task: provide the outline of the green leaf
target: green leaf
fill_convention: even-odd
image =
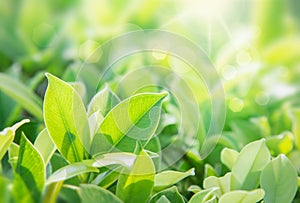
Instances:
[[[204,176],[205,178],[211,176],[217,176],[217,174],[214,168],[209,164],[205,164],[204,169]]]
[[[203,187],[206,189],[215,188],[219,188],[219,189],[218,193],[215,193],[219,198],[221,195],[226,193],[230,191],[230,185],[231,173],[227,173],[225,176],[221,177],[219,177],[211,176],[205,179],[203,183]]]
[[[280,155],[271,161],[263,170],[261,174],[261,178],[260,182],[261,188],[265,190],[265,194],[264,203],[273,203],[292,202],[293,199],[297,191],[298,185],[297,174],[296,170],[292,164],[285,155]]]
[[[99,172],[99,170],[95,167],[94,167],[82,162],[78,162],[73,164],[72,164],[61,168],[56,171],[48,178],[47,183],[48,184],[61,181],[64,180],[66,180],[81,174],[91,172]]]
[[[100,167],[117,164],[124,166],[130,169],[133,167],[138,156],[132,153],[120,152],[114,152],[116,153],[111,153],[95,155],[93,159],[94,160],[85,160],[85,162],[91,162],[91,166],[96,167]]]
[[[259,180],[261,172],[265,166],[270,160],[270,155],[269,151],[266,146],[264,139],[250,143],[243,148],[238,157],[232,169],[231,180],[231,189],[234,190],[242,189],[243,190],[251,190],[256,188],[259,184]]]
[[[107,83],[104,88],[95,95],[90,102],[88,108],[88,114],[89,116],[98,111],[100,111],[101,114],[104,118],[110,110],[120,102],[120,100],[112,91],[108,85]]]
[[[149,203],[155,203],[163,196],[164,196],[171,202],[181,203],[185,203],[185,201],[183,197],[178,191],[177,187],[175,186],[172,187],[167,189],[166,189],[158,193],[151,197]]]
[[[100,174],[93,180],[92,184],[98,185],[102,187],[103,188],[107,188],[113,184],[113,183],[117,181],[120,175],[120,174],[117,170],[119,169],[113,169],[104,172]]]
[[[232,170],[232,168],[237,159],[239,155],[239,152],[236,151],[232,149],[226,148],[224,148],[221,152],[221,161],[227,168],[228,166],[228,169]]]
[[[83,203],[96,203],[100,202],[113,203],[122,203],[122,201],[112,193],[109,191],[95,185],[82,184],[81,186],[80,184],[80,194],[82,202]]]
[[[161,104],[163,98],[167,96],[167,93],[142,93],[131,97],[123,101],[113,108],[107,115],[104,119],[99,128],[97,132],[105,137],[107,146],[102,146],[102,151],[108,151],[113,149],[113,147],[117,147],[119,150],[132,151],[130,150],[126,150],[126,148],[132,148],[132,145],[123,145],[122,149],[118,148],[118,144],[122,145],[122,139],[126,144],[126,141],[139,139],[140,140],[147,140],[152,137],[158,125],[159,120],[160,116]]]
[[[15,176],[13,188],[14,194],[16,201],[36,202],[40,201],[45,182],[45,167],[41,156],[35,148],[25,136],[26,135],[22,134],[20,142],[20,148],[17,165],[15,172]]]
[[[269,137],[266,140],[266,144],[267,146],[270,150],[273,156],[274,155],[278,155],[282,153],[283,154],[287,154],[293,149],[294,145],[294,137],[292,133],[287,131],[278,135]]]
[[[45,95],[44,104],[44,117],[46,126],[51,137],[57,148],[60,152],[70,163],[74,163],[83,160],[85,156],[85,150],[84,145],[88,150],[91,142],[90,137],[88,130],[88,123],[85,108],[83,102],[78,94],[70,85],[63,81],[50,74],[46,74],[49,82]]]
[[[125,169],[120,176],[118,181],[116,195],[126,203],[134,203],[138,202],[142,203],[147,201],[151,194],[154,184],[154,180],[155,170],[154,165],[151,159],[143,149],[141,149],[134,163],[132,170]]]
[[[11,195],[10,186],[10,182],[2,176],[0,176],[0,202],[4,202],[3,203],[7,202],[11,202]]]
[[[293,126],[292,127],[293,133],[295,137],[295,145],[297,149],[300,149],[300,109],[295,109],[291,112],[292,116],[292,122]]]
[[[167,197],[163,195],[164,196],[162,196],[155,202],[158,203],[171,203],[167,198]]]
[[[186,189],[190,192],[197,193],[201,191],[202,189],[201,190],[200,186],[196,185],[192,185],[188,187],[190,188]]]
[[[19,148],[20,148],[17,144],[13,143],[10,145],[9,152],[9,162],[14,170],[15,170],[17,165],[19,152]]]
[[[45,164],[46,166],[49,162],[56,149],[56,147],[52,140],[51,139],[49,134],[46,128],[40,132],[35,141],[34,145],[40,153],[42,156]]]
[[[226,193],[219,199],[219,203],[254,203],[260,201],[264,196],[264,191],[261,189],[255,189],[257,190],[248,191],[238,190]]]
[[[0,90],[2,91],[13,99],[27,111],[36,117],[37,119],[42,120],[43,116],[42,115],[42,103],[39,97],[35,95],[33,91],[32,91],[19,81],[3,73],[0,73]]]
[[[199,192],[193,195],[191,199],[190,199],[188,203],[213,203],[217,202],[216,199],[215,192],[216,194],[219,189],[217,188],[209,188],[211,189],[202,190]]]
[[[154,186],[155,188],[160,189],[173,185],[185,178],[192,175],[195,175],[195,171],[194,168],[191,169],[185,172],[173,171],[164,171],[155,175]]]
[[[25,119],[15,124],[11,127],[6,128],[2,131],[0,133],[0,160],[1,160],[9,148],[14,139],[15,133],[18,128],[25,123],[28,123],[29,121],[29,119]]]

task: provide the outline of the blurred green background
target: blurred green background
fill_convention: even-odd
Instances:
[[[296,123],[300,120],[298,114],[298,108],[300,64],[300,0],[226,0],[222,1],[214,0],[181,0],[177,1],[165,0],[147,0],[143,1],[133,0],[64,0],[66,1],[13,0],[0,2],[0,127],[4,128],[23,118],[30,117],[32,122],[23,126],[22,130],[32,131],[32,140],[43,124],[42,111],[42,99],[47,84],[43,73],[49,72],[67,81],[71,82],[76,80],[76,72],[83,62],[87,60],[96,48],[106,41],[126,32],[147,29],[160,29],[176,33],[194,42],[202,48],[217,70],[221,77],[226,93],[227,114],[222,142],[234,148],[239,149],[247,143],[265,136],[281,134],[285,130],[291,131],[297,127]],[[195,92],[199,91],[199,82],[179,61],[167,56],[156,56],[155,65],[174,66],[177,72],[182,74]],[[123,68],[119,73],[120,75],[137,65],[153,64],[153,56],[139,55],[127,60],[122,64]],[[204,112],[209,103],[207,95],[197,99],[200,110]],[[93,80],[93,69],[90,73],[90,80]],[[93,67],[99,71],[103,67]],[[116,82],[112,80],[110,81],[112,86]],[[290,152],[284,146],[285,153]]]

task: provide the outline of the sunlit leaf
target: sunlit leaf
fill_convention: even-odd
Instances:
[[[27,123],[30,121],[27,119],[25,119],[17,123],[11,127],[6,128],[2,131],[0,133],[0,160],[1,160],[10,146],[14,139],[15,133],[15,132],[19,127],[25,123]]]
[[[155,170],[154,165],[151,159],[143,149],[141,149],[140,152],[137,152],[138,155],[134,163],[132,170],[125,169],[120,176],[118,181],[116,195],[126,203],[146,202],[150,196],[154,186],[154,180]]]
[[[51,139],[49,134],[46,128],[40,132],[35,141],[34,145],[38,151],[39,151],[43,158],[45,164],[46,166],[49,162],[56,149],[56,147],[52,140]]]
[[[226,148],[224,148],[221,152],[221,161],[224,165],[228,167],[228,169],[232,170],[232,168],[237,159],[237,158],[239,154],[238,152],[232,149]]]
[[[270,155],[269,151],[266,146],[264,139],[257,141],[253,142],[245,146],[240,153],[235,163],[232,168],[231,181],[231,189],[234,190],[244,189],[245,190],[251,190],[256,188],[259,184],[259,180],[261,172],[265,166],[270,160]]]
[[[167,189],[166,189],[152,196],[149,202],[150,203],[155,203],[163,196],[164,196],[171,202],[181,203],[185,203],[185,201],[183,197],[178,191],[177,187],[175,186],[172,187]]]
[[[39,202],[42,196],[42,192],[44,188],[45,180],[45,168],[43,160],[41,156],[35,148],[25,136],[23,133],[20,142],[20,148],[17,165],[15,172],[14,184],[13,188],[15,200],[19,201],[34,202]]]
[[[209,188],[211,189],[202,190],[192,196],[188,203],[216,203],[217,201],[217,199],[215,195],[219,189],[217,188]]]
[[[259,202],[264,196],[264,191],[261,189],[258,189],[250,191],[238,190],[229,192],[225,194],[219,199],[219,203],[252,203]]]
[[[261,174],[261,178],[260,182],[261,188],[265,190],[265,194],[264,203],[273,203],[292,202],[293,199],[297,191],[298,185],[297,176],[297,172],[292,164],[285,155],[280,155],[271,161],[263,170]]]
[[[219,188],[219,190],[215,194],[219,197],[223,194],[224,194],[230,191],[230,185],[231,173],[227,173],[226,175],[222,177],[218,177],[212,176],[206,178],[203,183],[203,187],[206,189],[215,188]]]
[[[77,162],[83,160],[85,156],[85,150],[84,145],[88,150],[91,142],[88,130],[88,123],[85,108],[79,95],[70,85],[63,81],[50,74],[46,74],[49,82],[45,95],[44,106],[44,117],[46,126],[49,133],[51,137],[57,148],[66,159],[71,163]]]

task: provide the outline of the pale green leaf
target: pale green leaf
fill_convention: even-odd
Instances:
[[[10,146],[9,151],[9,162],[14,170],[16,169],[17,164],[18,160],[19,150],[20,149],[19,145],[18,145],[14,143],[13,142]]]
[[[211,176],[205,179],[203,183],[203,187],[206,189],[215,188],[219,188],[218,194],[217,192],[216,194],[219,198],[221,195],[226,193],[230,191],[230,183],[231,173],[228,173],[224,175],[226,176],[220,177]]]
[[[98,111],[100,111],[101,114],[104,118],[110,110],[120,102],[120,100],[112,91],[107,84],[106,84],[104,88],[97,93],[92,99],[89,104],[88,109],[88,114],[89,116]]]
[[[20,148],[19,152],[17,165],[14,176],[14,183],[13,188],[15,200],[19,202],[21,201],[32,202],[39,202],[41,198],[43,189],[44,189],[45,179],[46,174],[45,173],[45,167],[41,156],[35,148],[26,137],[24,134],[22,134],[20,144]]]
[[[98,133],[104,136],[107,139],[102,142],[106,142],[102,147],[102,151],[107,151],[111,150],[115,147],[123,151],[132,151],[133,147],[132,143],[135,143],[135,139],[142,140],[149,140],[152,136],[157,128],[159,122],[161,107],[161,103],[163,98],[167,96],[167,93],[142,93],[133,96],[123,101],[113,108],[107,115],[104,119],[99,128]],[[120,144],[120,147],[116,146]]]
[[[192,196],[192,197],[189,201],[188,203],[213,203],[217,202],[216,198],[215,193],[219,193],[216,191],[220,190],[217,188],[209,188],[211,189],[202,190]]]
[[[260,201],[264,196],[264,191],[261,189],[257,189],[250,191],[238,190],[226,193],[227,194],[222,195],[220,199],[219,198],[219,203],[254,203]]]
[[[152,196],[149,202],[150,203],[155,203],[163,196],[164,196],[171,202],[181,203],[185,203],[185,201],[183,197],[178,191],[177,187],[176,186],[172,186],[174,187],[168,188]]]
[[[85,156],[85,150],[84,145],[88,150],[91,142],[88,130],[88,122],[84,105],[79,95],[70,85],[63,81],[50,74],[46,74],[49,82],[45,95],[44,104],[44,117],[46,126],[49,133],[51,137],[57,148],[66,159],[71,163],[77,162],[83,160]]]
[[[130,169],[131,168],[133,167],[138,156],[132,153],[120,152],[113,152],[115,153],[111,153],[96,155],[93,158],[93,160],[90,160],[91,164],[91,166],[96,167],[100,167],[117,164],[124,166]]]
[[[82,202],[83,203],[97,203],[101,202],[112,203],[122,203],[122,201],[111,192],[100,187],[95,185],[82,184],[81,186],[80,184],[80,194]]]
[[[239,154],[238,152],[232,149],[226,148],[224,148],[221,152],[221,161],[227,168],[228,166],[228,169],[232,170],[232,168],[237,159],[237,158]]]
[[[292,164],[285,155],[280,155],[271,161],[263,170],[261,174],[261,178],[260,183],[261,187],[265,192],[265,197],[264,199],[265,203],[273,203],[292,202],[293,199],[297,191],[298,185],[297,174],[296,170]]]
[[[160,189],[173,185],[187,177],[193,175],[191,176],[195,175],[195,171],[194,168],[191,169],[185,172],[174,171],[168,170],[170,171],[164,171],[155,175],[154,186],[156,188]]]
[[[36,95],[35,95],[33,91],[28,88],[23,84],[19,81],[3,73],[0,73],[0,90],[2,91],[13,99],[21,106],[27,111],[36,117],[37,119],[42,120],[43,116],[42,115],[42,102],[40,98]]]
[[[0,133],[0,160],[1,160],[9,148],[14,139],[15,133],[16,130],[22,125],[29,122],[29,119],[25,119],[15,124],[11,127],[6,128],[2,131]]]
[[[156,202],[157,203],[171,203],[167,198],[165,195],[161,196]]]
[[[120,176],[118,181],[116,195],[126,203],[146,202],[150,196],[152,192],[154,184],[154,180],[155,170],[154,165],[151,159],[143,149],[141,149],[137,157],[131,170],[125,169]]]
[[[71,164],[61,168],[56,171],[48,178],[47,183],[48,184],[55,182],[60,182],[58,181],[66,180],[84,173],[93,172],[99,172],[99,170],[95,167],[94,167],[82,162],[76,162],[78,163]]]
[[[190,192],[197,193],[201,191],[202,190],[200,186],[196,185],[192,185],[188,187],[190,188],[186,189]]]
[[[209,164],[205,164],[204,169],[204,177],[206,178],[210,176],[217,176],[217,174],[214,168]]]
[[[52,140],[51,139],[49,134],[46,128],[40,132],[35,141],[34,145],[40,153],[42,156],[45,164],[46,166],[49,162],[56,149],[56,147]]]
[[[259,180],[261,172],[265,166],[270,160],[270,153],[266,146],[264,138],[263,140],[256,141],[248,144],[243,148],[238,157],[232,169],[231,180],[231,190],[237,190],[241,189],[244,190],[251,190],[256,188],[259,184]]]

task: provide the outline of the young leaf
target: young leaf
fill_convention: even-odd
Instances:
[[[138,156],[132,153],[120,152],[116,152],[114,153],[102,154],[94,156],[93,160],[89,160],[92,162],[91,165],[91,166],[96,167],[101,167],[110,165],[117,164],[124,166],[128,168],[132,168],[136,161],[137,157]],[[87,159],[86,162],[88,161]]]
[[[9,162],[14,170],[16,169],[18,158],[19,153],[19,149],[20,147],[16,144],[14,142],[10,145],[9,152]]]
[[[101,114],[104,118],[110,110],[120,102],[120,100],[112,91],[107,84],[106,84],[104,88],[95,95],[90,102],[89,106],[88,107],[88,114],[89,116],[98,111],[100,111]]]
[[[211,189],[202,190],[199,192],[193,195],[191,199],[190,199],[188,203],[213,203],[217,202],[216,199],[215,192],[216,194],[219,189],[217,188],[209,188]]]
[[[42,120],[43,116],[42,115],[42,103],[39,97],[38,97],[29,89],[23,84],[19,81],[3,73],[0,73],[0,90],[12,98],[27,111],[36,117],[37,119]]]
[[[104,119],[99,128],[98,131],[99,134],[104,135],[107,140],[107,146],[102,149],[104,151],[112,150],[114,146],[120,143],[124,137],[130,139],[148,140],[154,133],[157,127],[159,120],[160,116],[161,104],[162,99],[167,96],[167,93],[142,93],[131,97],[123,101],[113,108],[107,115]]]
[[[226,193],[230,191],[230,183],[231,173],[227,173],[225,176],[221,177],[217,178],[219,177],[211,176],[209,177],[204,180],[203,185],[205,189],[215,188],[219,188],[218,194],[217,192],[216,194],[219,198],[221,195]]]
[[[76,162],[78,163],[71,164],[61,168],[56,171],[48,178],[47,183],[48,184],[68,179],[84,173],[92,172],[96,172],[100,171],[96,168],[88,165],[88,164],[80,162]]]
[[[232,149],[226,148],[224,148],[221,152],[221,161],[227,168],[228,166],[228,169],[232,170],[232,168],[237,159],[237,158],[239,154],[238,152]]]
[[[42,156],[45,164],[46,166],[49,162],[56,149],[56,147],[52,140],[51,139],[49,134],[46,128],[40,132],[35,141],[34,145],[40,153]]]
[[[111,192],[100,187],[95,185],[83,184],[81,185],[80,186],[80,194],[82,202],[83,203],[96,203],[100,202],[113,203],[122,203],[122,201],[112,193]]]
[[[162,196],[155,202],[158,203],[171,203],[167,198],[167,197],[163,195],[164,196]]]
[[[40,201],[45,182],[45,167],[41,156],[35,148],[25,136],[26,135],[22,134],[20,142],[20,148],[17,165],[15,172],[15,176],[13,188],[15,200],[19,202],[19,201],[34,202],[38,202]]]
[[[257,189],[250,191],[238,190],[226,193],[227,194],[222,195],[220,199],[219,198],[219,203],[252,203],[259,202],[264,196],[264,191],[261,189]]]
[[[29,122],[29,119],[25,119],[15,124],[11,127],[6,128],[2,131],[0,133],[0,160],[2,159],[6,152],[9,148],[14,139],[15,133],[16,130],[22,125]]]
[[[209,164],[205,164],[204,169],[204,177],[206,178],[210,176],[217,176],[217,174],[214,168]]]
[[[200,186],[196,185],[192,185],[188,187],[190,188],[186,189],[190,192],[197,193],[201,191],[202,189],[201,190]]]
[[[264,203],[273,203],[292,202],[293,199],[297,191],[298,185],[297,175],[297,171],[285,155],[280,155],[271,161],[263,170],[261,174],[261,178],[260,182],[261,188],[265,190],[265,194]]]
[[[265,166],[270,160],[270,155],[269,151],[266,146],[264,139],[257,141],[253,142],[245,146],[240,153],[232,169],[231,180],[231,189],[234,190],[242,189],[243,190],[251,190],[256,188],[259,184],[259,180],[261,172]]]
[[[175,186],[172,187],[167,189],[166,189],[158,193],[151,197],[149,203],[155,203],[163,196],[164,196],[171,202],[181,203],[185,203],[185,199],[183,197],[178,191],[177,187]]]
[[[125,169],[121,175],[118,181],[116,195],[126,203],[146,202],[151,194],[154,184],[154,178],[155,170],[154,165],[151,159],[143,149],[141,149],[134,163],[132,170]]]
[[[83,160],[85,156],[85,150],[84,145],[89,150],[90,142],[90,138],[88,130],[88,123],[85,108],[81,99],[77,92],[73,89],[70,85],[63,81],[50,74],[46,74],[49,82],[45,95],[44,104],[44,117],[46,126],[51,137],[56,146],[63,156],[71,163],[77,162]]]
[[[192,175],[195,175],[195,171],[194,168],[191,169],[185,172],[173,171],[164,171],[155,175],[154,186],[157,189],[161,189],[175,184],[185,178]]]

